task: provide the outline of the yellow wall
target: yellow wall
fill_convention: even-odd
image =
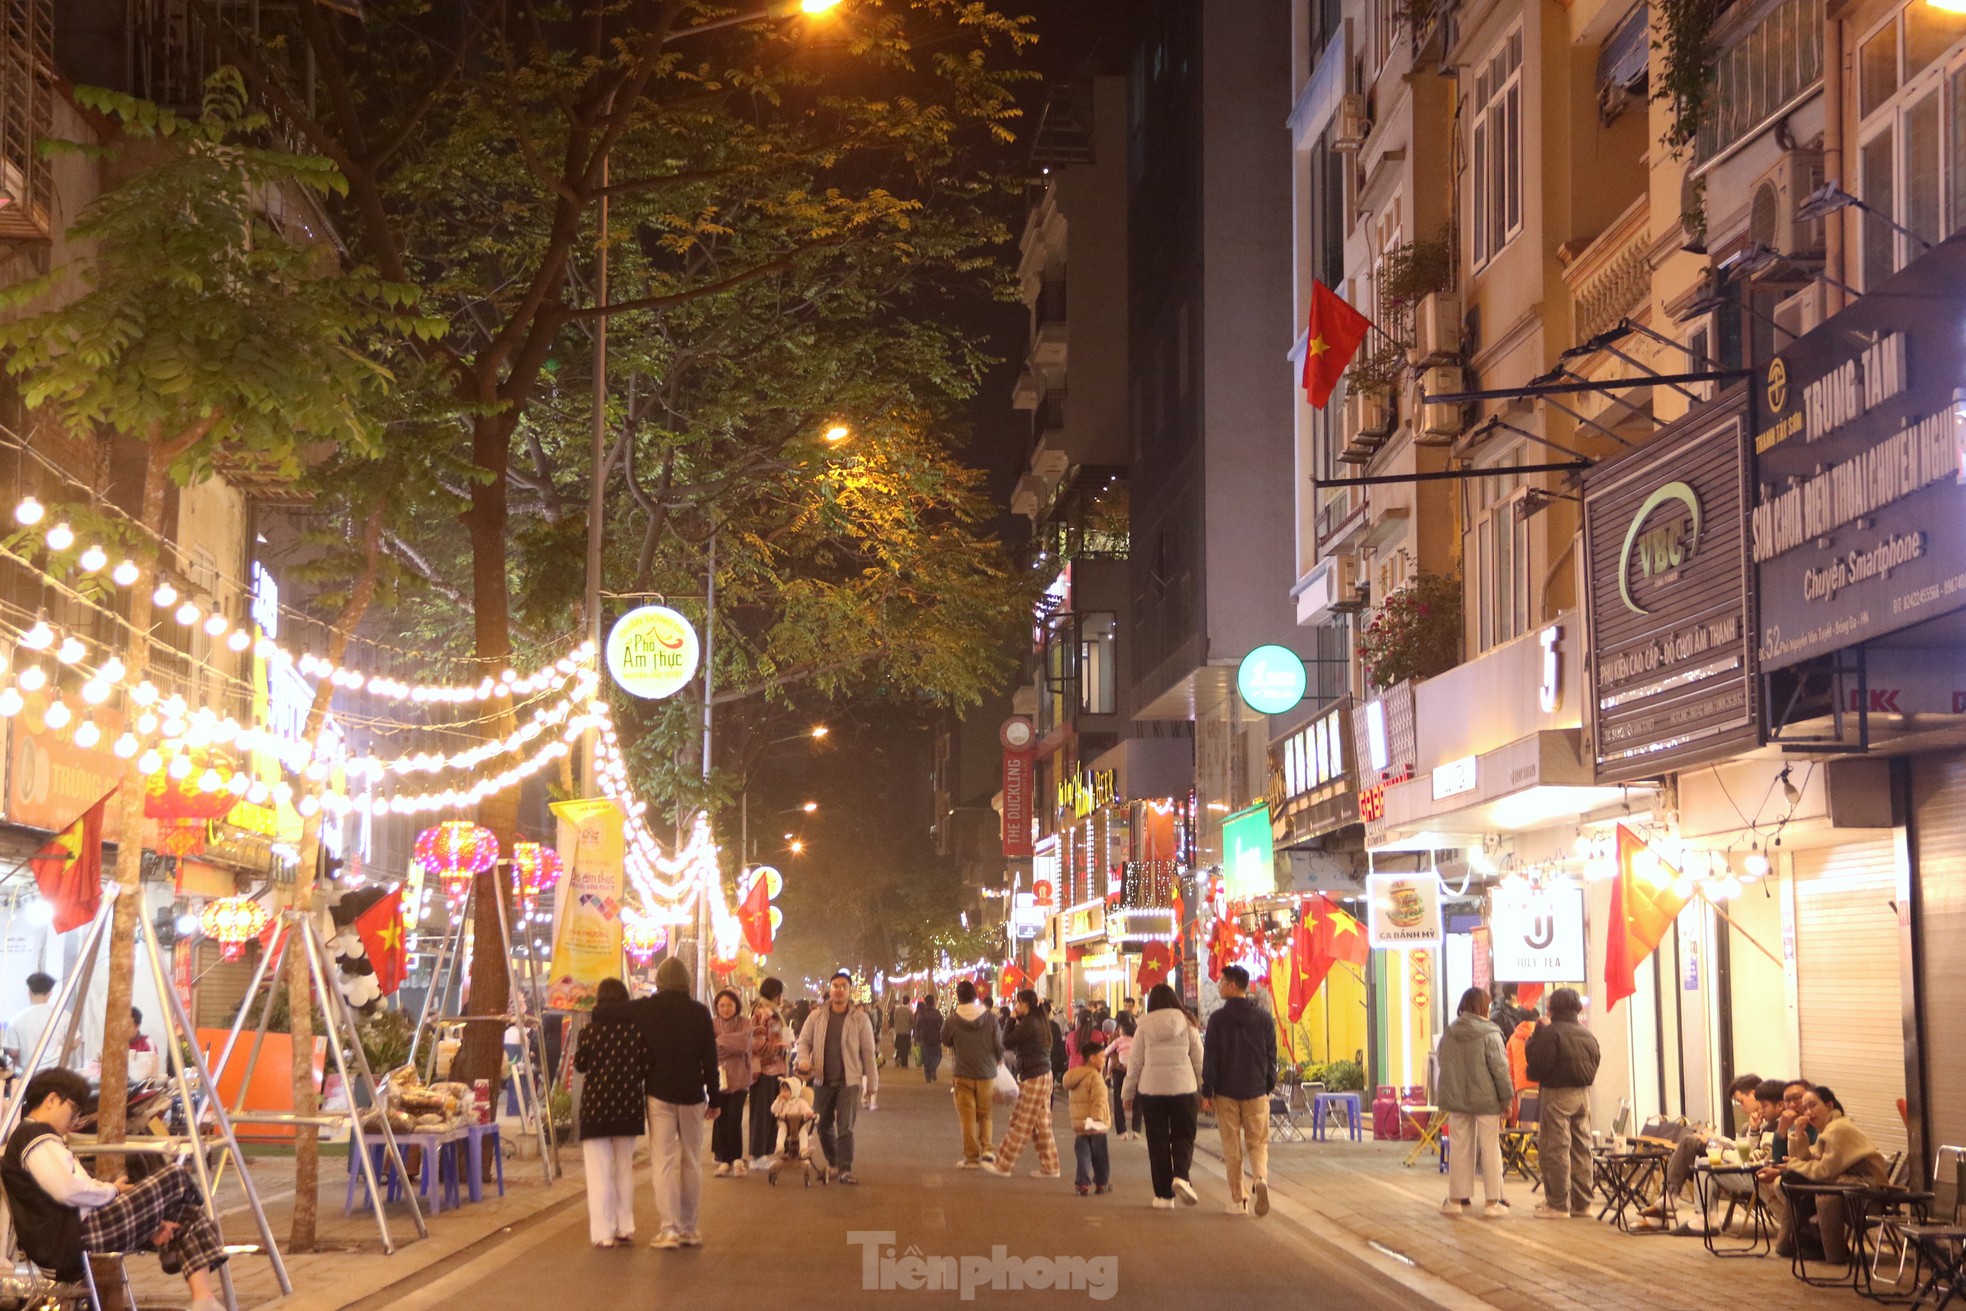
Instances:
[[[1341,963],[1334,966],[1323,987],[1316,993],[1296,1024],[1288,1020],[1289,971],[1287,958],[1271,974],[1272,1009],[1278,1024],[1278,1056],[1280,1061],[1325,1063],[1339,1059],[1355,1059],[1367,1046],[1366,986],[1360,969]]]

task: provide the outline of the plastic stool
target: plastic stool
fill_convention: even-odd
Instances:
[[[492,1153],[498,1196],[504,1196],[502,1141],[498,1124],[494,1123],[466,1125],[467,1141],[468,1194],[472,1203],[481,1202],[483,1195],[483,1154],[488,1141]]]

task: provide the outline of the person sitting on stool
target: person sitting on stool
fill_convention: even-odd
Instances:
[[[0,1160],[0,1175],[22,1251],[65,1283],[82,1281],[85,1252],[115,1253],[146,1246],[158,1249],[165,1272],[183,1274],[192,1298],[189,1311],[222,1311],[213,1293],[211,1273],[226,1260],[222,1240],[190,1174],[179,1164],[167,1166],[133,1186],[126,1177],[101,1182],[83,1171],[64,1139],[91,1093],[87,1080],[77,1072],[58,1066],[39,1071],[29,1079],[23,1100],[24,1117],[10,1136]]]

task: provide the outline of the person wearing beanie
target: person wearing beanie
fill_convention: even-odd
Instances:
[[[715,1027],[709,1010],[690,996],[690,973],[680,958],[671,955],[658,964],[655,995],[627,1003],[642,1037],[650,1148],[660,1229],[651,1246],[662,1249],[702,1245],[697,1214],[702,1182],[701,1159],[705,1124],[719,1116],[719,1066]]]

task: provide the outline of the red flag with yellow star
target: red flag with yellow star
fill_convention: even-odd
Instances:
[[[1354,356],[1372,325],[1368,319],[1322,283],[1313,282],[1302,382],[1311,404],[1320,410],[1326,406],[1344,370]]]
[[[388,996],[398,989],[406,973],[406,948],[402,909],[402,890],[399,886],[357,917],[354,926],[374,971],[380,993]]]
[[[89,923],[95,917],[101,902],[103,827],[106,803],[117,789],[112,789],[30,858],[38,889],[55,910],[53,929],[60,934]]]
[[[1656,950],[1690,898],[1674,890],[1680,873],[1651,852],[1646,842],[1621,824],[1616,831],[1618,871],[1612,883],[1604,966],[1606,1013],[1637,991],[1635,968]]]

